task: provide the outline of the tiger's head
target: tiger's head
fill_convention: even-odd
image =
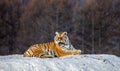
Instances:
[[[54,42],[60,46],[63,47],[66,45],[69,45],[69,39],[67,33],[68,32],[55,32]]]

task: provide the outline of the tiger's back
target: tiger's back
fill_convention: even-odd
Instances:
[[[54,51],[50,51],[54,49],[51,47],[55,47],[55,43],[53,42],[47,42],[49,43],[37,44],[30,46],[28,50],[24,53],[24,57],[29,56],[30,57],[35,56],[39,57],[43,55],[52,55],[52,57],[53,57],[55,53],[52,52]]]

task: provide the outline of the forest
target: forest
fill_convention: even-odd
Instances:
[[[38,43],[42,43],[52,41],[54,41],[54,36],[56,31],[65,31],[67,32],[71,42],[76,49],[81,49],[83,52],[83,54],[113,54],[119,56],[120,56],[120,0],[1,0],[0,3],[0,55],[18,54],[22,54],[30,45]]]

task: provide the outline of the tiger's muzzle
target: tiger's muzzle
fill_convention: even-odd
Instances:
[[[61,42],[57,43],[60,45],[65,45],[65,43]]]

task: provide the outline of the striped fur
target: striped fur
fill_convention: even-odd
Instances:
[[[30,46],[28,50],[24,52],[26,53],[23,54],[25,58],[26,56],[30,57],[34,57],[32,56],[43,58],[48,58],[55,57],[59,57],[69,55],[76,54],[80,54],[80,50],[70,50],[64,51],[59,45],[54,42],[47,42],[49,43],[37,44]]]

